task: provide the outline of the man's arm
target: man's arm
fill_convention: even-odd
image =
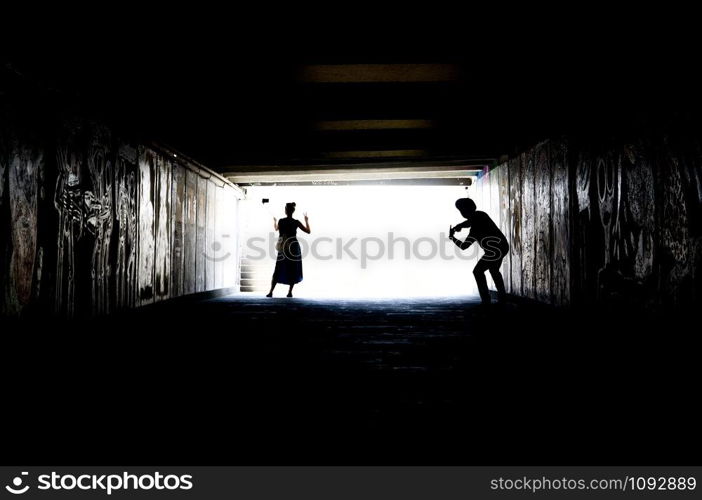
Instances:
[[[460,232],[463,229],[470,228],[471,226],[471,222],[470,220],[466,220],[462,222],[453,227],[456,232]]]
[[[458,240],[454,235],[455,231],[458,226],[454,227],[451,227],[449,233],[449,237],[457,247],[458,246],[462,251],[468,248],[477,240],[469,235],[464,241]]]
[[[474,237],[469,236],[462,242],[453,236],[450,236],[450,239],[462,250],[464,250],[468,248],[476,241]]]

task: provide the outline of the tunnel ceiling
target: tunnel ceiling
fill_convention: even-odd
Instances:
[[[679,66],[674,80],[667,77],[664,69],[653,71],[656,55],[643,49],[623,60],[620,53],[603,48],[595,54],[587,44],[564,55],[541,50],[514,45],[503,48],[473,39],[457,44],[429,49],[421,44],[404,45],[402,51],[362,50],[287,50],[284,43],[268,49],[232,41],[215,50],[189,45],[169,46],[160,50],[117,50],[95,56],[74,51],[7,59],[3,75],[46,93],[53,99],[74,101],[93,114],[120,128],[168,145],[223,173],[255,166],[337,165],[491,160],[524,149],[542,138],[574,129],[598,130],[639,121],[641,113],[668,106],[690,109],[684,87],[694,88],[694,80],[684,78]],[[662,54],[668,66],[676,65],[670,54]]]

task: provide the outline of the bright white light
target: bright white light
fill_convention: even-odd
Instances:
[[[303,260],[304,281],[298,285],[297,295],[303,297],[400,297],[468,295],[476,293],[472,269],[481,254],[475,245],[462,253],[446,238],[449,227],[463,220],[454,206],[455,199],[466,196],[466,189],[461,186],[264,186],[248,188],[245,213],[244,246],[254,238],[268,238],[273,231],[273,217],[283,218],[285,202],[297,202],[295,218],[303,222],[305,211],[309,215],[312,234],[307,235],[298,230],[298,237],[309,250],[315,244],[316,256],[309,251]],[[258,278],[263,282],[269,282],[275,265],[275,255],[268,255],[256,263]],[[280,284],[277,294],[284,294],[285,286]],[[269,198],[271,203],[261,204],[263,198]],[[462,238],[468,235],[465,231],[456,235]],[[260,241],[253,246],[265,247]],[[255,252],[244,250],[250,255]]]

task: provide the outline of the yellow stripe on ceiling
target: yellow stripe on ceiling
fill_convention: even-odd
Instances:
[[[361,130],[398,129],[425,129],[434,127],[432,120],[418,119],[411,119],[399,120],[396,119],[392,120],[345,120],[321,121],[317,123],[317,129],[324,131]]]
[[[301,77],[303,81],[319,83],[361,83],[384,82],[440,82],[457,80],[459,71],[457,65],[445,64],[345,64],[343,65],[311,65],[304,67]]]

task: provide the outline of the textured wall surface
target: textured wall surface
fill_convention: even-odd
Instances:
[[[206,236],[208,225],[207,217],[208,213],[207,202],[208,183],[206,179],[198,178],[197,185],[197,200],[196,204],[198,208],[196,218],[197,222],[196,226],[196,272],[195,276],[196,292],[201,292],[206,290],[206,268],[208,260],[206,258]]]
[[[155,243],[154,204],[154,189],[152,181],[154,177],[154,171],[156,167],[153,153],[149,151],[141,155],[139,162],[140,177],[139,188],[139,246],[138,250],[139,260],[138,282],[140,304],[147,304],[153,302],[154,296],[154,277]]]
[[[508,168],[501,168],[497,170],[497,177],[494,181],[497,185],[498,190],[497,195],[499,207],[499,226],[504,235],[510,239],[511,226],[510,215],[510,191],[509,172]],[[510,292],[511,288],[510,278],[512,273],[511,266],[511,258],[508,257],[503,260],[502,271],[507,291]]]
[[[507,289],[512,293],[518,295],[522,295],[523,291],[522,286],[522,264],[521,260],[522,256],[522,240],[521,236],[522,208],[521,185],[521,162],[519,157],[509,159],[508,164],[498,167],[498,170],[507,170],[507,181],[509,184],[509,194],[508,198],[505,202],[508,207],[508,223],[509,231],[503,233],[509,238],[510,246],[510,270],[509,279],[505,279]]]
[[[170,280],[171,288],[170,293],[174,296],[179,296],[184,294],[183,279],[184,240],[184,232],[185,228],[184,217],[185,193],[185,170],[174,165],[172,173],[171,194],[171,211],[170,215],[172,240],[171,245],[171,276]]]
[[[186,171],[186,177],[184,209],[185,224],[184,243],[183,274],[183,278],[184,294],[196,293],[196,282],[197,224],[197,184],[198,177],[196,173],[192,171]]]
[[[491,182],[499,182],[500,209],[491,212],[509,237],[512,251],[503,271],[512,293],[560,305],[593,303],[642,307],[699,305],[702,280],[702,151],[699,138],[671,133],[604,145],[568,145],[565,140],[546,141],[498,166],[478,181],[477,192],[494,191]]]
[[[571,299],[570,290],[570,246],[571,234],[569,178],[567,151],[566,145],[560,141],[552,141],[550,145],[550,174],[551,178],[550,195],[550,202],[551,226],[551,280],[550,289],[552,302],[561,305],[568,305]]]
[[[76,119],[45,120],[44,124],[36,125],[3,109],[0,116],[0,276],[2,287],[0,314],[12,316],[49,313],[70,317],[105,314],[194,292],[234,286],[237,280],[237,190],[206,170],[153,149],[122,141],[101,125]]]
[[[521,155],[521,244],[522,248],[521,261],[521,272],[522,294],[527,297],[535,299],[535,257],[536,239],[534,219],[536,207],[534,177],[534,151],[531,150]]]
[[[551,179],[552,175],[549,154],[550,150],[549,143],[541,143],[534,149],[534,256],[533,260],[534,270],[534,295],[536,299],[549,303],[551,299],[551,267],[552,263],[551,216]]]
[[[30,302],[35,292],[34,287],[35,280],[43,265],[43,253],[38,245],[38,218],[40,198],[45,192],[40,184],[41,172],[45,167],[43,152],[23,143],[15,137],[9,137],[4,141],[3,154],[0,160],[0,173],[2,173],[2,201],[0,206],[4,213],[3,220],[7,226],[2,230],[3,244],[3,283],[5,283],[4,298],[6,310],[12,313],[20,311],[23,305]]]

